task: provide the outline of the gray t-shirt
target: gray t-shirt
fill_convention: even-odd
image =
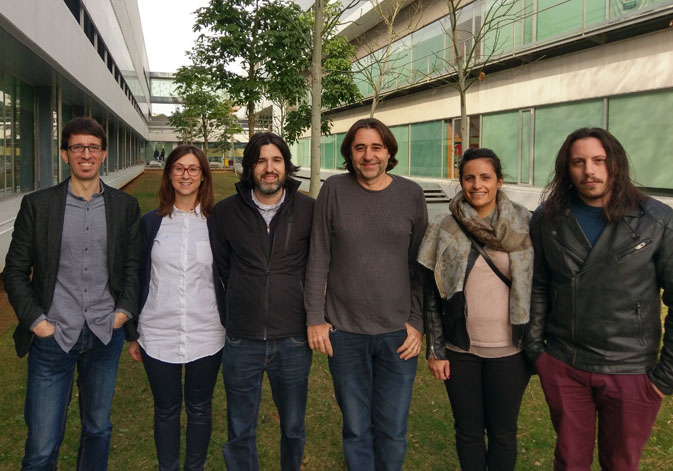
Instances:
[[[393,181],[383,190],[373,192],[360,185],[352,173],[329,177],[322,186],[315,206],[309,259],[306,273],[305,302],[308,326],[328,322],[338,329],[353,333],[378,334],[405,329],[404,323],[408,322],[419,331],[423,332],[422,307],[422,284],[416,257],[427,223],[427,212],[423,192],[419,185],[402,177],[391,175]]]

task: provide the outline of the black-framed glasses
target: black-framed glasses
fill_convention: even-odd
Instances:
[[[103,149],[100,145],[84,145],[76,144],[74,145],[68,146],[68,150],[69,150],[74,154],[82,154],[88,149],[90,153],[96,155],[101,153]]]
[[[185,171],[192,177],[197,176],[201,173],[201,167],[197,166],[193,166],[185,167],[181,165],[173,165],[172,168],[172,173],[176,176],[180,176],[184,175]]]

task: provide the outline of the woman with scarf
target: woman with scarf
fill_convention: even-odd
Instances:
[[[522,398],[530,376],[527,360],[521,348],[524,326],[528,322],[532,275],[533,251],[529,235],[530,212],[525,208],[511,201],[500,189],[503,183],[500,160],[491,149],[468,149],[463,156],[459,168],[461,190],[450,203],[451,214],[429,224],[417,259],[426,269],[424,311],[428,366],[434,377],[444,381],[454,416],[458,456],[463,471],[515,470],[517,449],[517,420]],[[488,451],[484,435],[485,429],[488,437]]]

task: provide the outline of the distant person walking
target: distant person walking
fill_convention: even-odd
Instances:
[[[134,360],[143,362],[154,398],[154,435],[160,471],[179,470],[180,443],[183,390],[187,418],[185,470],[198,471],[204,469],[211,432],[212,396],[220,366],[225,335],[218,312],[217,294],[223,296],[221,285],[216,282],[207,221],[214,205],[211,173],[205,156],[200,149],[189,145],[180,145],[171,152],[164,168],[159,193],[159,208],[144,215],[142,219],[143,262],[137,331],[129,345],[129,353]]]
[[[434,377],[444,382],[452,406],[458,456],[462,471],[514,471],[517,457],[517,421],[523,394],[530,376],[527,360],[522,350],[524,328],[529,319],[533,256],[529,232],[530,213],[526,208],[511,201],[501,189],[503,178],[500,160],[491,149],[467,149],[460,162],[459,175],[462,190],[450,203],[451,214],[429,224],[417,259],[427,270],[424,308],[428,366]],[[484,432],[488,438],[487,447]]]

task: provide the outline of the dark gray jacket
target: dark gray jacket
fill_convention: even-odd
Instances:
[[[660,290],[663,289],[663,302],[670,307],[673,302],[673,209],[649,197],[635,209],[618,221],[607,225],[593,247],[589,243],[573,214],[569,210],[554,222],[545,216],[539,207],[531,222],[531,237],[535,251],[535,261],[530,320],[526,334],[525,349],[534,363],[544,350],[554,357],[578,369],[605,374],[638,374],[647,373],[656,386],[667,395],[673,393],[673,317],[666,315],[664,344],[660,351],[662,335]]]
[[[27,353],[34,335],[29,329],[41,314],[47,313],[52,302],[58,269],[66,199],[69,179],[55,186],[24,196],[16,219],[3,275],[4,286],[19,323],[14,333],[15,347],[18,355],[23,356]],[[103,184],[107,230],[107,255],[110,291],[118,309],[123,309],[132,314],[136,315],[139,286],[140,252],[139,209],[137,200],[129,195]]]

